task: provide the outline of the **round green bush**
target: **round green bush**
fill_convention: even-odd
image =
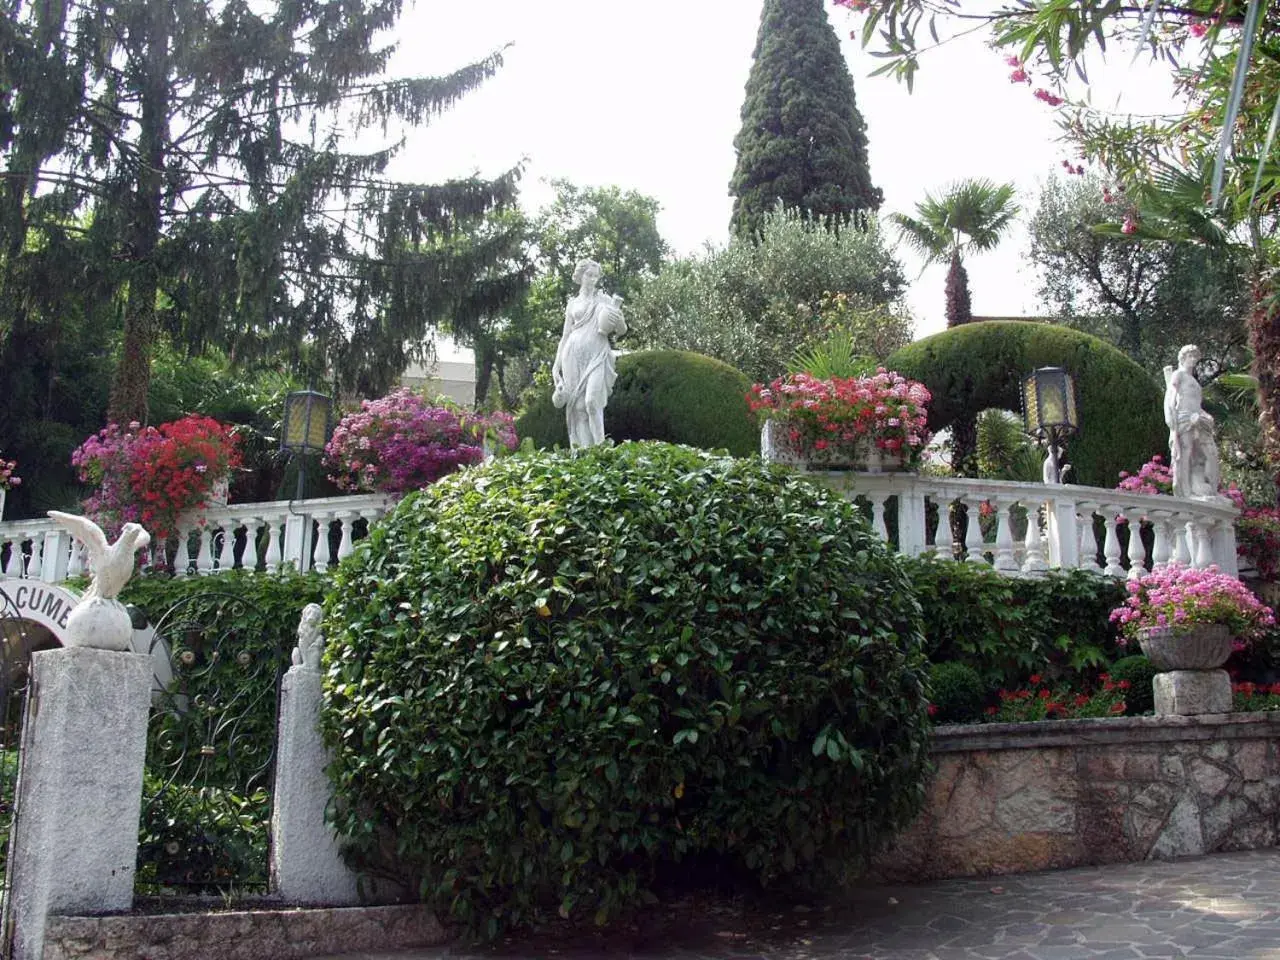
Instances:
[[[1108,488],[1116,486],[1121,470],[1134,472],[1153,455],[1167,450],[1168,430],[1162,418],[1163,388],[1140,366],[1105,341],[1063,326],[1019,321],[990,321],[962,325],[908,345],[887,358],[885,366],[924,383],[932,393],[928,426],[938,432],[959,421],[975,419],[984,409],[997,408],[1021,412],[1021,379],[1038,367],[1061,366],[1074,374],[1081,431],[1068,440],[1066,458],[1072,466],[1069,482]]]
[[[858,866],[919,808],[927,753],[926,674],[918,609],[909,580],[851,503],[780,468],[666,444],[631,443],[568,454],[515,455],[450,477],[405,499],[338,569],[328,602],[324,734],[334,753],[336,824],[360,864],[395,868],[438,911],[482,935],[556,914],[604,920],[651,895],[650,881],[696,864],[759,880],[830,883]]]
[[[1126,713],[1130,716],[1153,712],[1154,708],[1153,680],[1157,672],[1147,657],[1140,655],[1132,655],[1118,660],[1109,668],[1109,676],[1113,682],[1129,681],[1130,686],[1125,692]]]
[[[736,456],[750,456],[760,450],[760,431],[756,418],[750,412],[746,399],[751,383],[744,374],[720,360],[687,351],[663,350],[624,354],[617,359],[618,378],[605,411],[605,433],[616,442],[631,440],[659,440],[713,450],[723,449]],[[518,437],[531,437],[537,448],[568,447],[568,437],[563,410],[558,410],[551,404],[551,388],[542,390],[515,422]]]
[[[935,664],[930,668],[930,699],[935,708],[934,719],[940,723],[950,722],[961,723],[975,721],[981,717],[989,693],[987,685],[978,672],[967,664],[953,661]]]

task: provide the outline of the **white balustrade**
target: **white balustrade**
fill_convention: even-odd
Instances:
[[[1150,568],[1176,561],[1202,568],[1212,565],[1233,576],[1238,576],[1234,524],[1238,510],[1227,500],[1195,500],[1071,485],[1054,485],[885,473],[879,474],[811,471],[810,475],[850,498],[860,498],[870,505],[869,517],[877,534],[905,554],[956,557],[951,522],[954,508],[964,505],[967,516],[960,559],[992,565],[999,572],[1015,576],[1040,576],[1048,569],[1079,569],[1115,577],[1137,577]],[[984,501],[995,510],[984,536],[980,513]],[[935,508],[939,519],[931,541],[928,536],[925,516]],[[1142,540],[1144,529],[1150,531],[1151,551]],[[1128,527],[1128,546],[1122,544],[1121,527]],[[1028,527],[1020,536],[1023,514]]]
[[[207,576],[233,569],[277,571],[286,563],[300,570],[326,571],[354,551],[354,542],[366,534],[368,525],[382,518],[394,504],[394,499],[380,494],[229,505],[181,517],[172,567],[176,576]],[[51,520],[0,522],[0,576],[18,579],[37,579],[52,583],[87,574],[83,548]],[[165,568],[166,544],[152,543],[151,564]],[[290,528],[298,532],[297,543],[287,546],[286,533]]]

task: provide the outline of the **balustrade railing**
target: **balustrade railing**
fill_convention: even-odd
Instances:
[[[878,534],[898,550],[913,556],[930,554],[984,564],[1011,576],[1037,576],[1050,569],[1080,569],[1116,577],[1136,578],[1171,561],[1200,568],[1216,565],[1222,572],[1238,577],[1234,522],[1239,511],[1227,500],[1195,500],[1073,485],[1052,485],[883,473],[814,472],[809,474],[862,504]]]
[[[383,495],[363,495],[291,501],[276,501],[215,507],[183,517],[177,536],[168,542],[151,545],[151,565],[170,570],[177,576],[206,575],[236,569],[277,571],[286,564],[302,571],[314,569],[323,572],[352,552],[354,542],[366,536],[369,524],[381,518],[393,506],[393,499]],[[87,573],[82,546],[49,519],[0,523],[0,574],[9,578],[41,580],[54,583]]]
[[[1050,569],[1081,569],[1116,577],[1134,578],[1172,561],[1201,568],[1214,564],[1224,572],[1238,577],[1234,523],[1238,511],[1230,502],[1193,500],[1089,487],[933,477],[894,473],[815,472],[810,475],[863,505],[879,535],[896,549],[913,556],[929,554],[985,564],[1010,576],[1037,576]],[[154,547],[152,563],[182,576],[215,574],[229,569],[276,570],[287,564],[301,570],[324,571],[351,553],[354,543],[392,507],[393,499],[379,495],[230,505],[185,518],[176,539]],[[57,582],[86,572],[81,547],[48,519],[0,523],[0,575]]]

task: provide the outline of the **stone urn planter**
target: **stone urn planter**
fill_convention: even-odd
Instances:
[[[882,450],[870,442],[860,446],[852,456],[846,451],[829,451],[813,450],[801,452],[794,450],[786,438],[778,420],[766,420],[762,429],[761,448],[762,457],[767,461],[818,471],[831,470],[846,470],[876,474],[907,471],[906,457],[902,453]]]
[[[1223,624],[1198,623],[1179,627],[1146,627],[1139,630],[1138,637],[1141,649],[1158,671],[1153,682],[1156,715],[1195,715],[1228,713],[1233,705],[1229,675],[1221,668],[1232,652],[1233,636],[1229,627]]]
[[[1143,652],[1158,671],[1195,670],[1213,670],[1223,665],[1230,656],[1233,638],[1229,627],[1224,624],[1209,624],[1202,623],[1179,627],[1147,627],[1139,630],[1139,642]]]

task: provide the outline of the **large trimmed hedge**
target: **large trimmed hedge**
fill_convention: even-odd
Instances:
[[[605,433],[616,442],[631,440],[659,440],[712,450],[723,449],[736,456],[749,456],[760,451],[760,433],[757,421],[750,413],[745,399],[751,385],[746,376],[725,362],[687,351],[663,350],[624,354],[617,359],[618,378],[605,411]],[[530,437],[539,449],[569,446],[564,411],[553,408],[550,387],[546,387],[515,422],[518,437]]]
[[[930,430],[941,431],[959,420],[971,420],[986,408],[1000,408],[1020,412],[1020,384],[1022,377],[1041,366],[1062,366],[1075,375],[1081,432],[1067,443],[1067,459],[1072,465],[1071,482],[1102,487],[1115,487],[1120,471],[1134,472],[1152,456],[1167,449],[1168,432],[1162,413],[1163,390],[1143,368],[1103,340],[1062,326],[1019,321],[991,321],[962,325],[911,344],[889,356],[885,366],[925,383],[933,395],[929,419]]]
[[[749,875],[759,882],[828,883],[855,868],[918,809],[927,754],[926,679],[919,614],[910,581],[850,502],[783,469],[662,443],[599,446],[583,453],[509,457],[462,472],[406,498],[339,568],[327,604],[324,736],[332,748],[338,830],[348,837],[357,863],[394,869],[438,911],[482,934],[552,915],[604,919],[643,900],[656,876],[696,864]]]

